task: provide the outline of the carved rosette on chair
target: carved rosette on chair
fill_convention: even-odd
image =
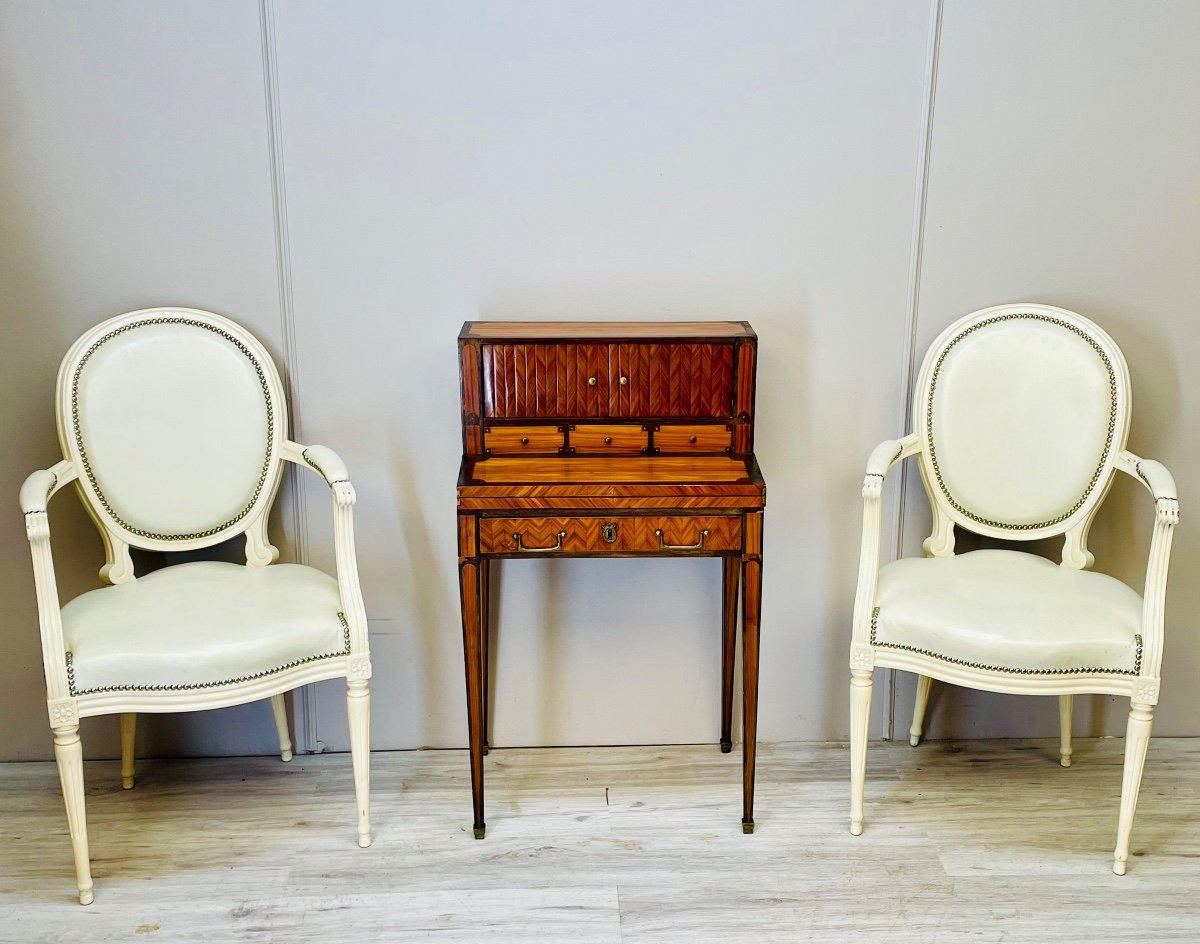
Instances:
[[[1075,693],[1106,693],[1131,698],[1114,872],[1125,873],[1132,823],[1159,685],[1167,569],[1178,504],[1174,481],[1161,463],[1139,458],[1125,449],[1130,413],[1130,383],[1124,358],[1112,339],[1095,324],[1074,313],[1042,304],[996,306],[970,315],[949,327],[930,347],[918,379],[914,410],[917,432],[879,445],[869,457],[864,485],[864,525],[851,650],[851,833],[862,832],[866,748],[873,668],[887,667],[917,672],[918,682],[910,743],[919,743],[932,679],[989,691],[1059,696],[1062,766],[1071,766],[1071,701]],[[1112,577],[1090,571],[1087,531],[1116,471],[1126,472],[1147,487],[1157,505],[1143,596]],[[932,509],[934,530],[924,544],[926,558],[899,560],[880,568],[881,486],[890,466],[915,455]],[[1028,552],[991,549],[954,554],[955,526],[990,537],[1023,540],[1063,537],[1060,565]]]
[[[352,517],[355,495],[342,461],[325,446],[303,447],[286,439],[287,410],[279,375],[259,341],[224,317],[192,309],[158,308],[124,314],[95,327],[78,340],[62,362],[58,379],[57,419],[64,460],[28,477],[19,495],[33,558],[50,720],[72,839],[80,903],[93,901],[85,816],[80,717],[117,713],[121,716],[122,786],[133,787],[136,713],[192,711],[270,699],[284,761],[292,759],[283,693],[323,679],[346,678],[360,845],[369,845],[368,750],[370,664],[366,622],[355,558]],[[267,538],[267,518],[286,461],[317,471],[331,488],[335,509],[336,578],[307,566],[275,563],[279,553]],[[47,507],[50,496],[73,481],[102,536],[107,559],[99,574],[109,586],[89,592],[60,607],[51,553]],[[247,565],[207,561],[182,563],[135,578],[130,547],[180,552],[202,548],[245,535]]]

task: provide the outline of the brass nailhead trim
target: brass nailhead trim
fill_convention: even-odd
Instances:
[[[873,607],[870,630],[870,642],[872,646],[910,652],[960,666],[992,672],[1022,675],[1084,675],[1103,674],[1135,676],[1140,675],[1142,660],[1142,635],[1135,634],[1136,651],[1134,668],[1130,670],[1088,667],[1080,668],[1052,668],[1048,669],[1016,668],[991,665],[958,659],[929,650],[913,646],[896,643],[881,642],[877,641],[877,623],[881,607]]]
[[[1092,337],[1078,327],[1062,319],[1037,313],[1011,313],[985,319],[971,326],[951,340],[940,353],[931,378],[926,410],[926,439],[931,464],[941,492],[955,510],[972,520],[988,526],[1007,530],[1028,531],[1048,527],[1068,519],[1083,505],[1094,489],[1109,457],[1115,432],[1118,397],[1115,372],[1107,355]],[[989,325],[1015,319],[1028,319],[1044,321],[1064,328],[1076,334],[1092,347],[1100,357],[1109,375],[1110,397],[1110,412],[1106,441],[1099,463],[1082,495],[1068,511],[1044,522],[1028,524],[1011,524],[981,517],[963,507],[949,491],[942,477],[937,459],[933,436],[933,404],[937,380],[944,361],[952,348],[961,340],[976,331]]]
[[[138,321],[114,330],[100,338],[85,352],[73,374],[71,390],[71,405],[74,436],[87,479],[105,511],[126,531],[136,536],[153,540],[174,541],[192,540],[212,536],[234,525],[248,514],[260,497],[270,470],[274,441],[274,409],[266,376],[259,362],[243,343],[227,331],[203,321],[179,317],[165,317]],[[99,487],[83,442],[78,409],[78,386],[82,370],[86,363],[99,347],[111,339],[136,328],[158,324],[178,324],[206,329],[219,335],[237,347],[249,360],[257,372],[267,411],[267,445],[263,465],[252,497],[240,512],[221,525],[201,531],[182,534],[172,534],[153,532],[134,527],[117,514]]]
[[[341,651],[305,657],[271,669],[232,679],[179,685],[164,684],[158,685],[112,685],[80,690],[76,690],[73,663],[73,653],[69,651],[65,653],[66,669],[70,696],[77,696],[111,692],[148,692],[193,690],[214,688],[257,680],[288,669],[320,660],[350,655],[350,630],[343,613],[338,611],[337,616],[342,625],[344,646]]]

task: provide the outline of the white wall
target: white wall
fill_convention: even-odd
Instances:
[[[121,2],[0,5],[0,309],[6,422],[0,488],[13,497],[24,474],[55,459],[51,393],[57,361],[76,334],[103,317],[146,304],[179,303],[215,309],[254,329],[294,376],[296,436],[335,447],[348,461],[358,492],[359,553],[376,663],[373,740],[380,749],[466,743],[453,516],[459,447],[455,334],[471,318],[749,319],[761,336],[758,454],[768,482],[760,735],[768,740],[844,738],[848,639],[858,545],[862,463],[875,442],[901,433],[912,341],[920,351],[948,321],[981,306],[1023,298],[1070,306],[1103,323],[1127,351],[1136,389],[1133,448],[1172,465],[1186,505],[1195,448],[1185,433],[1200,387],[1185,365],[1200,336],[1195,320],[1200,68],[1186,52],[1200,20],[1193,4],[947,2],[941,22],[932,128],[925,132],[935,7],[926,2],[655,2],[273,3],[263,19],[277,55],[268,96],[259,8],[253,3],[169,4]],[[501,565],[495,739],[500,745],[715,741],[718,721],[718,570],[715,562],[545,561]],[[48,757],[30,568],[15,500],[0,543],[0,591],[7,602],[0,701],[12,729],[3,757]],[[146,723],[148,752],[270,751],[265,706]],[[1200,694],[1185,682],[1200,662],[1200,641],[1188,636],[1189,581],[1173,583],[1160,732],[1200,735]],[[1032,701],[950,692],[935,699],[934,733],[1047,734],[1053,711]],[[1100,567],[1139,583],[1150,522],[1140,494],[1118,487],[1094,538]],[[72,495],[51,509],[64,597],[92,584],[101,551]],[[288,550],[330,567],[329,510],[324,489],[310,485],[277,515]],[[342,686],[318,685],[305,714],[313,745],[344,749]],[[927,517],[914,472],[901,515],[894,484],[889,525],[914,549]],[[1121,730],[1120,710],[1099,699],[1080,707],[1090,733]],[[112,753],[116,723],[101,718],[84,735],[93,756]],[[1176,544],[1176,577],[1198,562],[1186,523]],[[275,158],[285,202],[273,214],[270,106],[278,123]],[[889,686],[878,685],[874,731],[886,729]]]

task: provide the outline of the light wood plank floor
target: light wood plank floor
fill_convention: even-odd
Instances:
[[[760,747],[756,834],[741,834],[739,756],[708,747],[495,750],[488,759],[488,839],[472,839],[466,756],[462,751],[388,752],[372,757],[375,846],[356,847],[349,756],[140,762],[137,789],[121,791],[117,762],[89,762],[86,772],[96,901],[90,908],[75,904],[69,841],[53,764],[0,764],[0,940],[18,942],[417,942],[625,942],[890,942],[1200,942],[1200,740],[1160,740],[1150,746],[1128,876],[1110,872],[1120,786],[1121,740],[1078,740],[1072,769],[1056,765],[1056,742],[873,744],[869,754],[865,834],[857,839],[847,833],[847,751],[841,746],[786,744]]]

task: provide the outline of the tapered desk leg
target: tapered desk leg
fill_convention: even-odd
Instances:
[[[485,834],[484,807],[484,783],[483,688],[481,652],[480,562],[477,556],[475,538],[477,521],[471,516],[459,516],[460,578],[460,594],[463,630],[471,775],[473,802],[473,831],[476,839],[482,839]]]
[[[491,632],[490,619],[490,561],[482,558],[479,563],[480,603],[480,667],[482,682],[482,721],[483,753],[485,757],[490,751],[490,637]]]
[[[729,753],[732,748],[732,725],[733,691],[738,603],[740,579],[740,559],[734,555],[722,558],[723,575],[722,594],[721,701],[721,736],[720,745],[722,753]]]
[[[744,550],[742,561],[743,702],[743,808],[742,828],[744,833],[752,833],[754,829],[753,811],[759,671],[759,627],[762,572],[762,514],[757,512],[745,515]]]

